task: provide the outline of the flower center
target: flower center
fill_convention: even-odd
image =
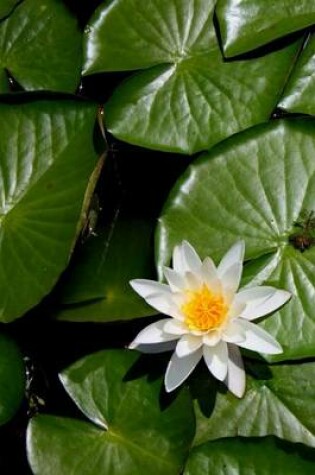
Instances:
[[[187,291],[188,300],[180,307],[185,317],[185,323],[190,330],[210,330],[218,328],[225,320],[228,310],[228,308],[222,295],[212,293],[208,287],[204,285],[199,291]]]

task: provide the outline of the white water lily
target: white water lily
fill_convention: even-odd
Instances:
[[[167,392],[174,390],[190,375],[202,357],[213,376],[226,384],[230,391],[238,397],[242,397],[245,390],[245,374],[239,347],[267,354],[278,354],[282,352],[280,344],[268,333],[252,321],[273,312],[287,302],[291,293],[268,286],[260,286],[238,290],[242,273],[245,245],[243,241],[238,242],[226,253],[217,268],[208,256],[202,262],[195,250],[186,240],[179,245],[173,251],[173,269],[164,267],[164,274],[168,284],[142,279],[131,280],[130,284],[137,293],[145,299],[147,303],[160,312],[171,317],[160,320],[144,328],[128,347],[146,352],[159,352],[175,348],[165,374],[165,387]]]

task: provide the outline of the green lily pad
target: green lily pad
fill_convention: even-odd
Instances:
[[[1,0],[0,9],[0,19],[4,18],[6,16],[11,12],[13,8],[19,1],[20,0]]]
[[[144,220],[118,217],[104,230],[97,230],[97,235],[89,239],[83,247],[81,251],[70,267],[62,288],[61,303],[65,304],[57,315],[60,320],[83,321],[110,321],[134,318],[156,314],[155,310],[148,306],[143,299],[138,296],[129,285],[129,281],[134,278],[153,278],[152,234],[153,224]]]
[[[67,265],[77,232],[85,192],[89,179],[97,160],[92,141],[92,136],[96,112],[96,105],[68,100],[66,101],[38,101],[20,104],[0,104],[0,114],[2,127],[0,138],[0,180],[2,193],[0,203],[0,239],[1,243],[0,256],[0,320],[6,322],[13,320],[20,316],[37,303],[51,290],[60,274]]]
[[[28,90],[46,90],[70,92],[75,92],[80,79],[81,57],[81,47],[82,35],[79,30],[76,20],[60,0],[41,0],[40,4],[35,0],[28,0],[21,3],[7,19],[0,23],[0,58],[1,70],[7,69],[17,82],[24,88]],[[1,80],[0,84],[2,88],[0,92],[7,92],[8,84]]]
[[[315,79],[313,74],[315,66],[315,35],[311,35],[308,40],[295,66],[287,84],[282,98],[278,105],[289,112],[310,114],[315,115],[314,97],[315,93]]]
[[[16,344],[8,337],[0,333],[0,426],[6,423],[12,418],[18,409],[22,401],[24,394],[25,377],[24,374],[24,365],[22,356]]]
[[[291,33],[305,28],[315,23],[315,7],[314,3],[307,0],[287,0],[283,1],[265,0],[219,0],[217,4],[216,11],[220,27],[220,30],[224,52],[227,57],[239,55],[245,53]]]
[[[282,366],[248,365],[246,392],[243,399],[238,399],[230,393],[224,394],[219,392],[211,398],[211,382],[207,379],[196,381],[197,391],[201,396],[195,403],[197,427],[194,445],[199,445],[214,439],[239,436],[246,437],[263,437],[270,434],[294,443],[300,442],[315,448],[315,422],[313,416],[315,408],[315,363],[305,363],[305,364]],[[215,399],[213,410],[208,412],[207,407],[211,399]]]
[[[252,260],[268,254],[270,261],[267,269],[262,268],[246,285],[258,285],[263,282],[292,292],[292,299],[282,309],[264,320],[261,325],[280,341],[284,349],[283,354],[271,357],[274,361],[315,355],[315,309],[314,305],[315,253],[314,245],[304,252],[293,247],[288,238],[302,230],[293,226],[302,212],[315,210],[315,122],[311,120],[293,120],[289,121],[276,121],[253,128],[232,138],[221,144],[192,164],[175,186],[160,218],[157,236],[157,261],[160,277],[162,273],[162,266],[169,262],[173,247],[183,239],[190,240],[202,257],[210,255],[218,262],[228,248],[241,237],[246,242],[246,260]]]
[[[272,473],[279,475],[312,475],[314,472],[314,454],[306,450],[302,447],[298,447],[294,444],[285,444],[273,438],[266,438],[262,440],[248,440],[240,438],[236,438],[232,440],[222,440],[205,444],[192,450],[189,457],[184,473],[184,475],[203,475],[207,474],[224,475],[230,474],[237,475],[269,475]]]
[[[134,75],[119,86],[104,107],[107,126],[111,133],[120,139],[130,143],[153,149],[191,154],[208,148],[232,134],[268,119],[277,103],[298,47],[296,43],[285,48],[249,61],[224,62],[220,51],[213,24],[214,1],[204,2],[193,0],[186,2],[179,0],[144,2],[137,0],[115,0],[107,7],[101,6],[90,21],[85,40],[85,56],[84,75],[106,71],[147,69]]]
[[[177,475],[183,466],[194,434],[194,417],[188,392],[182,391],[177,398],[161,409],[159,395],[162,380],[148,381],[145,376],[132,380],[132,370],[139,356],[132,351],[104,351],[87,357],[76,363],[62,373],[61,379],[70,396],[92,423],[50,416],[37,416],[29,424],[27,440],[29,461],[34,474],[51,474],[52,468],[59,475],[74,473],[78,475],[99,475],[103,474],[120,475],[138,475],[152,472],[152,466],[156,475]]]

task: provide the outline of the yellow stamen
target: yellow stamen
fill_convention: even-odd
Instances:
[[[188,300],[182,305],[181,309],[185,317],[185,322],[190,330],[203,330],[203,331],[215,329],[221,326],[227,317],[228,308],[222,295],[212,293],[208,287],[204,285],[199,291],[188,291],[187,294]]]

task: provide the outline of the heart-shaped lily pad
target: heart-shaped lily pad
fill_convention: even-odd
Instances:
[[[62,320],[81,321],[110,321],[141,317],[156,314],[155,310],[148,306],[143,299],[138,296],[129,285],[129,281],[134,278],[153,278],[152,234],[153,226],[149,221],[138,219],[116,217],[105,230],[97,230],[97,235],[88,240],[72,264],[67,274],[62,289],[61,301],[63,306],[57,317]]]
[[[178,0],[147,2],[140,0],[115,0],[108,6],[101,6],[92,18],[86,31],[84,75],[106,71],[147,69],[128,79],[117,88],[105,107],[105,115],[108,129],[117,137],[127,142],[154,149],[190,154],[205,149],[238,131],[266,120],[270,117],[280,95],[297,50],[297,44],[248,61],[225,62],[220,51],[213,24],[214,1],[202,2],[195,0],[185,2]]]
[[[21,402],[24,395],[24,386],[25,382],[24,371],[24,365],[22,356],[16,344],[11,339],[0,333],[0,426],[10,420],[16,412]]]
[[[11,12],[13,8],[20,0],[1,0],[0,9],[0,19],[4,18],[6,16]]]
[[[250,51],[274,40],[309,26],[315,23],[315,3],[308,0],[287,0],[283,1],[265,0],[218,0],[216,11],[220,27],[220,30],[224,52],[227,57],[238,55]]]
[[[230,393],[224,394],[220,392],[214,395],[209,378],[196,381],[196,394],[198,394],[195,404],[197,427],[194,445],[199,445],[214,439],[239,436],[246,437],[261,437],[272,435],[295,443],[300,442],[315,448],[315,422],[313,416],[315,409],[315,363],[308,363],[300,365],[267,366],[259,364],[248,364],[246,393],[243,399],[238,399]],[[214,407],[209,408],[209,403],[215,399]]]
[[[43,89],[57,91],[74,92],[79,82],[81,62],[81,42],[82,35],[79,30],[76,20],[60,0],[41,0],[40,4],[38,0],[28,0],[21,3],[7,19],[0,23],[0,57],[1,69],[0,92],[8,91],[8,84],[4,76],[4,69],[7,69],[17,82],[24,88],[28,90],[38,90]]]
[[[136,370],[138,355],[130,351],[119,351],[100,352],[87,357],[68,368],[61,376],[61,380],[71,397],[92,423],[50,416],[38,416],[32,420],[28,429],[28,456],[33,472],[43,475],[51,474],[51,466],[58,475],[73,473],[77,475],[98,475],[102,474],[121,475],[132,475],[150,473],[153,469],[155,475],[177,475],[182,469],[194,432],[194,417],[188,392],[182,391],[175,400],[161,408],[162,401],[158,398],[162,380],[148,381],[145,376],[136,376]]]
[[[0,185],[1,189],[0,208],[0,260],[0,320],[7,322],[20,316],[37,303],[51,290],[61,272],[67,265],[77,232],[85,192],[89,179],[97,160],[92,141],[92,135],[96,112],[96,105],[68,100],[66,101],[40,101],[18,104],[0,104],[1,131],[0,140]]]
[[[314,76],[315,60],[315,36],[313,33],[309,38],[295,66],[287,84],[282,99],[278,105],[288,111],[315,115],[314,97],[315,93],[315,80]]]
[[[260,440],[248,440],[240,438],[236,438],[231,440],[221,440],[205,444],[192,450],[185,468],[184,475],[203,475],[207,474],[224,475],[230,474],[237,475],[269,475],[272,473],[279,475],[313,475],[314,471],[314,456],[310,451],[306,450],[302,447],[298,447],[294,444],[284,443],[273,438],[267,438]]]
[[[309,235],[308,218],[315,207],[315,120],[293,120],[289,121],[276,121],[251,129],[232,138],[214,148],[209,154],[203,156],[193,164],[175,186],[161,216],[157,239],[157,261],[161,276],[162,266],[169,262],[173,246],[185,238],[194,245],[201,256],[210,255],[218,261],[229,247],[240,238],[246,241],[246,258],[250,260],[269,254],[274,258],[268,257],[268,266],[264,272],[263,267],[250,283],[257,285],[264,281],[273,286],[286,289],[292,292],[291,301],[278,312],[260,323],[281,342],[285,353],[271,358],[278,359],[298,358],[315,355],[315,309],[314,304],[315,248],[312,244],[306,251],[303,245],[304,237]],[[295,221],[299,221],[299,226],[294,226]]]

